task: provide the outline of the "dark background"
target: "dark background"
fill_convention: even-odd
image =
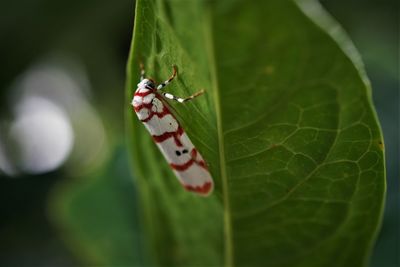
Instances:
[[[0,2],[0,52],[1,56],[0,75],[0,228],[0,266],[76,266],[80,264],[74,255],[64,243],[48,217],[48,207],[49,195],[59,182],[95,172],[109,159],[118,158],[122,169],[128,174],[127,154],[124,148],[124,93],[125,69],[133,26],[134,1],[126,0],[113,1],[41,0],[18,0]],[[385,138],[388,189],[383,224],[372,257],[371,265],[375,267],[392,267],[399,265],[399,167],[399,71],[398,67],[399,13],[398,0],[367,1],[357,0],[344,1],[324,0],[320,1],[343,27],[355,44],[362,57],[373,88],[373,97]],[[61,91],[73,100],[79,97],[79,109],[61,101],[56,94],[52,100],[64,108],[74,129],[75,139],[87,141],[81,150],[74,148],[70,158],[66,162],[41,174],[26,174],[25,167],[18,165],[21,155],[13,149],[19,143],[7,134],[18,117],[14,109],[24,94],[20,81],[44,66],[48,69],[59,68],[76,80],[80,91]],[[79,116],[94,117],[98,124],[79,125]],[[86,139],[87,134],[94,140],[103,140],[100,148]],[[86,163],[90,151],[99,155]],[[1,156],[7,155],[8,168]],[[81,70],[78,74],[74,71],[76,66]],[[82,109],[83,113],[75,114]]]

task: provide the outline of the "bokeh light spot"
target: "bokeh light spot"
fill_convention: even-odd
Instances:
[[[68,118],[64,111],[55,104],[45,98],[37,97],[30,97],[19,103],[18,116],[11,126],[10,131],[10,135],[15,144],[18,149],[17,155],[20,169],[26,173],[37,174],[54,170],[64,163],[71,151],[73,146],[74,134]]]

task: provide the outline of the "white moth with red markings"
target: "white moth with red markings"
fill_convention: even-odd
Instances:
[[[207,196],[213,191],[213,181],[206,164],[204,160],[192,143],[168,107],[164,97],[182,103],[193,99],[203,93],[203,90],[186,98],[181,98],[165,92],[160,91],[166,86],[175,78],[177,72],[174,66],[172,76],[167,80],[157,86],[153,80],[144,77],[145,73],[142,63],[141,66],[141,78],[133,97],[132,104],[139,119],[142,121],[171,167],[178,179],[185,189],[203,196]]]

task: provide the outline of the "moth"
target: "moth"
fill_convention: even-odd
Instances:
[[[182,103],[192,100],[205,92],[202,90],[186,98],[181,98],[162,90],[173,81],[177,74],[176,66],[173,66],[173,73],[167,80],[162,83],[157,85],[155,81],[145,77],[145,70],[143,64],[140,64],[141,74],[140,81],[134,94],[132,105],[137,116],[144,125],[169,164],[179,181],[186,190],[196,193],[202,196],[208,196],[213,190],[213,180],[209,171],[206,163],[200,153],[195,147],[176,118],[171,111],[166,100],[168,99]]]

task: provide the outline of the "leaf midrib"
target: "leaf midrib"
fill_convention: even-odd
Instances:
[[[212,16],[210,7],[206,7],[205,12],[206,16],[204,28],[204,33],[207,51],[210,64],[210,68],[211,82],[214,89],[214,100],[217,129],[218,139],[219,161],[220,172],[222,184],[222,190],[224,206],[224,233],[225,243],[224,241],[225,249],[225,266],[229,267],[234,266],[233,251],[233,243],[231,219],[231,213],[229,199],[229,194],[225,158],[224,135],[222,125],[222,118],[220,97],[219,90],[218,74],[216,66],[216,62],[212,26]]]

